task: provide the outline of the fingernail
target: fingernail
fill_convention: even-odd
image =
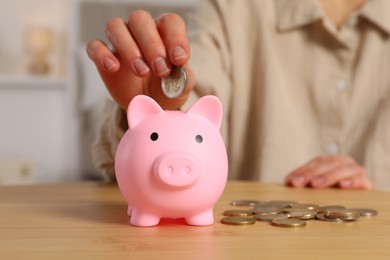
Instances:
[[[90,58],[94,56],[93,55],[95,48],[99,46],[99,43],[97,41],[93,41],[91,42],[87,45],[87,46],[86,50],[88,55],[89,55]]]
[[[305,177],[303,176],[297,176],[293,178],[291,182],[292,182],[294,186],[299,187],[301,187],[305,185]]]
[[[106,33],[106,37],[109,38],[111,36],[111,32],[108,30],[106,30],[105,33]]]
[[[172,55],[175,61],[182,60],[180,59],[185,59],[187,56],[187,54],[185,50],[181,46],[177,46],[173,49],[172,54]]]
[[[107,57],[103,59],[103,64],[105,68],[107,71],[111,71],[116,68],[117,65],[111,58]]]
[[[321,176],[322,177],[318,177],[312,180],[312,185],[315,186],[322,186],[325,182],[325,178]]]
[[[134,67],[139,74],[142,75],[147,75],[150,70],[146,63],[141,59],[137,59],[134,63]]]
[[[169,71],[168,67],[165,61],[162,57],[160,57],[156,59],[153,64],[154,68],[158,74],[159,76],[163,76],[163,75],[168,73]]]

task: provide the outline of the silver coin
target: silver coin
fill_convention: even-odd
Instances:
[[[266,221],[270,222],[275,219],[287,218],[289,217],[285,214],[257,214],[253,216],[254,219],[260,221]]]
[[[319,213],[316,215],[316,219],[323,221],[334,222],[342,222],[344,221],[338,218],[331,218],[327,217],[325,213]]]
[[[261,203],[260,201],[256,200],[235,200],[230,203],[230,204],[234,206],[241,206],[248,207],[252,207],[256,205]]]
[[[332,209],[334,210],[330,210],[326,213],[325,214],[326,217],[331,218],[336,218],[340,219],[344,221],[350,221],[358,219],[360,217],[360,213],[357,211],[346,209]]]
[[[330,205],[326,206],[321,206],[317,209],[318,213],[326,213],[331,210],[344,209],[346,209],[345,206],[339,205]]]
[[[179,96],[181,94],[185,87],[187,83],[187,75],[185,70],[184,67],[180,66],[173,66],[172,69],[171,74],[161,80],[162,90],[166,97],[171,98],[175,98]]]
[[[360,215],[361,216],[365,217],[369,217],[378,215],[378,214],[377,210],[364,208],[350,208],[350,210],[358,211]]]
[[[297,203],[296,201],[284,200],[272,200],[263,203],[263,206],[272,206],[284,208],[291,207]]]
[[[283,210],[282,208],[274,206],[255,206],[253,209],[254,214],[277,214],[282,212]]]
[[[297,203],[295,204],[290,207],[295,208],[304,208],[308,210],[315,211],[319,208],[319,205],[310,203]]]
[[[300,212],[295,212],[287,213],[287,216],[290,218],[305,220],[310,219],[314,219],[316,217],[317,213],[316,211],[302,211]]]

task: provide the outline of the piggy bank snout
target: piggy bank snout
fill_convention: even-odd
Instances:
[[[154,167],[155,175],[158,180],[164,185],[171,188],[186,188],[191,186],[195,184],[199,177],[199,165],[196,160],[192,155],[188,153],[176,152],[172,152],[161,155],[156,159]]]

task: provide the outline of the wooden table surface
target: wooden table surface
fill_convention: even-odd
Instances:
[[[0,259],[198,259],[202,260],[217,259],[390,259],[390,193],[375,191],[346,191],[334,189],[319,190],[286,188],[288,187],[247,182],[229,182],[222,197],[214,209],[215,225],[203,227],[188,226],[182,221],[166,221],[155,227],[143,228],[129,226],[126,214],[126,205],[116,185],[110,184],[85,182],[85,183],[54,184],[27,186],[0,186]],[[262,221],[250,226],[233,226],[221,224],[222,211],[234,208],[228,204],[235,199],[278,200],[292,200],[323,205],[340,204],[350,207],[367,207],[377,209],[379,213],[377,217],[361,218],[356,222],[342,223],[335,223],[310,220],[306,227],[293,229],[274,227]]]

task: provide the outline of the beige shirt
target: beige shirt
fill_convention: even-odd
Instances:
[[[378,188],[390,188],[390,0],[369,0],[361,10],[355,12],[338,31],[324,15],[316,0],[215,0],[202,2],[198,12],[194,13],[191,34],[191,64],[198,79],[194,97],[209,94],[217,95],[223,103],[224,117],[222,132],[227,146],[229,159],[229,175],[231,179],[259,180],[264,182],[281,183],[289,172],[319,155],[327,154],[352,156],[357,162],[365,167]],[[113,175],[113,161],[115,149],[123,130],[123,113],[116,105],[110,104],[106,110],[105,119],[94,149],[95,158],[99,166],[108,174]],[[189,104],[195,100],[190,97]]]

